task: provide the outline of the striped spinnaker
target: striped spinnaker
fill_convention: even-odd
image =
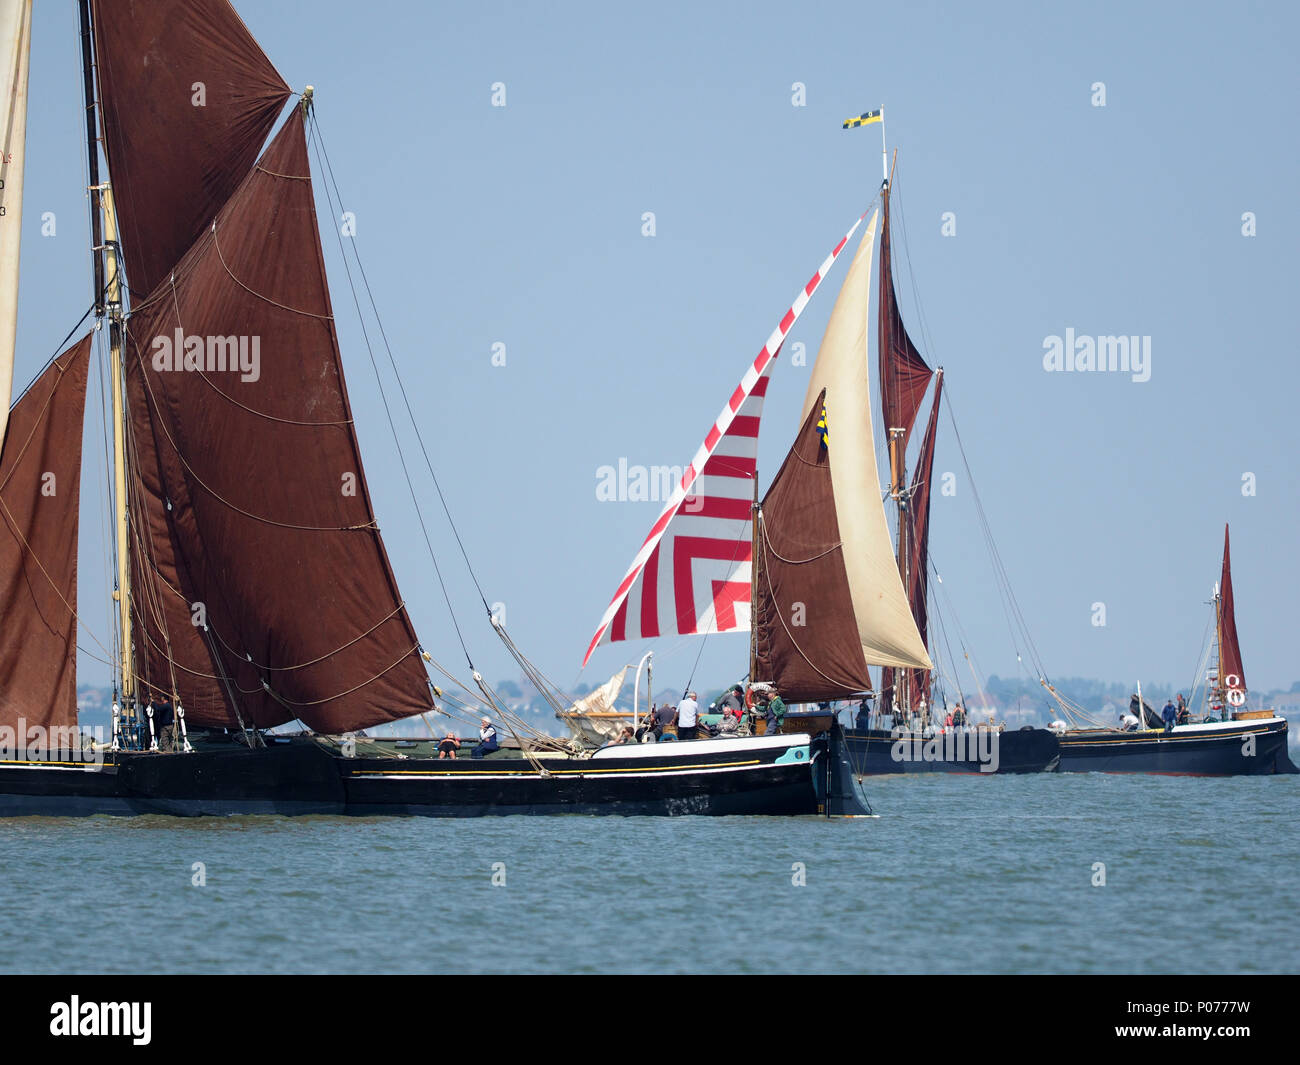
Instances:
[[[583,658],[584,668],[598,645],[623,640],[750,629],[752,508],[762,405],[778,352],[789,332],[863,220],[865,213],[838,243],[781,318],[713,424],[620,583]]]

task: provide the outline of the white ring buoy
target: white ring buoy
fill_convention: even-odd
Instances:
[[[1243,706],[1246,702],[1246,693],[1240,689],[1233,689],[1228,691],[1227,696],[1228,703],[1235,707]]]

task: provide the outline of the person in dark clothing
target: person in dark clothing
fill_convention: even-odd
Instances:
[[[472,758],[480,758],[499,750],[498,733],[488,717],[483,717],[481,721],[480,736],[480,743],[473,748],[471,754]]]
[[[152,713],[153,733],[157,738],[157,742],[159,750],[171,750],[174,744],[174,710],[171,700],[161,693],[156,691],[151,694],[149,709]]]
[[[774,735],[781,732],[786,711],[786,706],[777,689],[773,687],[770,691],[764,691],[762,698],[762,704],[764,708],[766,725],[765,734]]]
[[[1177,725],[1185,725],[1189,723],[1190,717],[1190,712],[1183,694],[1178,693],[1176,703],[1176,709],[1177,713],[1176,720]]]
[[[1177,717],[1177,712],[1171,699],[1167,701],[1162,711],[1162,718],[1164,722],[1166,732],[1170,731],[1174,728]]]
[[[439,743],[437,748],[439,759],[455,759],[461,744],[460,738],[449,731]]]
[[[860,701],[857,713],[855,718],[854,727],[859,730],[867,730],[870,726],[870,719],[871,709],[869,700],[865,698]]]
[[[666,729],[671,726],[676,716],[676,707],[670,704],[665,704],[656,708],[653,713],[654,723],[652,729],[656,741],[661,740]]]

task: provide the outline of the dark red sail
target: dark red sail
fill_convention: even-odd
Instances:
[[[1228,694],[1229,703],[1235,710],[1244,704],[1244,695],[1247,690],[1235,620],[1235,610],[1230,565],[1229,531],[1226,523],[1220,590],[1219,623],[1219,655],[1221,684]],[[1230,693],[1238,689],[1242,694],[1240,703],[1234,703]]]
[[[252,172],[177,267],[130,319],[126,360],[135,483],[133,569],[139,576],[132,605],[143,631],[135,643],[146,683],[168,685],[174,662],[175,683],[192,722],[233,725],[236,707],[245,724],[262,726],[297,717],[318,731],[336,733],[409,716],[432,706],[415,634],[395,583],[370,503],[344,381],[317,226],[302,113],[295,110]]]
[[[890,214],[890,191],[887,185],[882,190],[882,226],[880,247],[878,328],[879,372],[883,420],[882,429],[890,446],[891,468],[891,493],[902,489],[903,461],[909,437],[933,372],[921,356],[907,333],[898,307],[892,273],[892,256]]]
[[[77,579],[78,521],[84,406],[91,339],[89,335],[50,364],[12,408],[0,461],[0,608],[8,638],[0,642],[0,725],[17,728],[19,719],[45,730],[76,727]],[[18,739],[35,746],[47,746],[48,732]]]
[[[784,700],[798,702],[842,699],[871,689],[871,680],[863,652],[846,575],[827,450],[819,428],[825,393],[813,407],[762,503],[754,594],[755,660],[754,680],[775,682]]]
[[[93,23],[103,131],[130,285],[135,294],[148,293],[161,281],[220,210],[251,167],[291,92],[227,0],[93,0]]]

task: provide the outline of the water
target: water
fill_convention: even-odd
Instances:
[[[880,817],[876,820],[521,817],[464,820],[308,818],[0,820],[0,972],[219,973],[364,972],[952,972],[1227,973],[1296,971],[1300,955],[1292,924],[1300,859],[1300,777],[1203,779],[1089,775],[972,778],[932,775],[870,779],[866,791]],[[207,886],[192,886],[195,862],[203,862]],[[505,886],[493,886],[493,863],[504,863]],[[1105,886],[1093,886],[1098,862],[1105,864]],[[802,862],[807,886],[792,884]]]

